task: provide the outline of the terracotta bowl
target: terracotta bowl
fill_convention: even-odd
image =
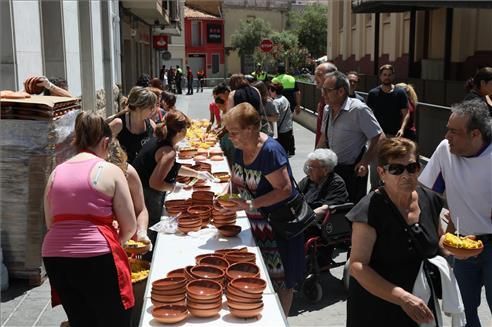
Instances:
[[[200,262],[203,258],[210,257],[218,257],[223,258],[223,255],[215,253],[206,253],[204,254],[198,255],[195,257],[195,261],[197,265],[201,263]]]
[[[187,293],[192,295],[194,298],[203,299],[210,299],[222,294],[222,286],[218,282],[210,280],[204,279],[198,279],[192,281],[188,283],[186,287]]]
[[[162,323],[169,324],[177,323],[187,318],[188,312],[187,307],[183,305],[165,305],[161,306],[157,306],[152,309],[152,314],[153,318]]]
[[[211,190],[211,186],[209,185],[194,185],[193,188],[193,190]]]
[[[256,303],[262,300],[262,296],[254,298],[248,298],[240,296],[238,296],[230,292],[227,292],[226,299],[227,297],[227,301],[230,301],[242,303]]]
[[[192,232],[199,231],[201,229],[202,225],[201,224],[196,227],[183,227],[178,225],[178,230],[185,234]]]
[[[225,271],[221,269],[213,266],[197,265],[191,269],[191,274],[197,279],[211,279],[216,280],[223,279],[225,275]]]
[[[210,149],[209,152],[210,156],[217,155],[221,155],[221,156],[225,153],[220,149]]]
[[[163,303],[171,303],[181,301],[185,299],[186,297],[186,293],[179,294],[175,295],[159,295],[151,292],[151,298],[158,302]]]
[[[262,294],[264,290],[266,287],[266,281],[260,278],[256,277],[244,277],[240,278],[237,278],[232,280],[230,286],[236,287],[236,288],[241,290],[242,291],[247,293],[258,294]]]
[[[178,223],[182,224],[183,225],[194,225],[200,222],[201,222],[201,217],[187,214],[185,215],[183,215],[178,218]]]
[[[236,202],[231,201],[227,200],[223,200],[219,199],[216,201],[224,208],[234,208],[238,206]]]
[[[151,298],[151,301],[152,303],[155,307],[165,305],[186,305],[186,298],[183,299],[175,302],[161,302]]]
[[[186,200],[169,200],[165,202],[165,206],[166,208],[177,207],[182,207],[187,205],[187,204]]]
[[[30,77],[24,81],[24,87],[26,92],[30,94],[39,94],[44,91],[44,87],[40,86],[37,86],[37,84],[41,81],[41,77]]]
[[[191,315],[192,315],[199,318],[207,318],[216,316],[220,311],[222,308],[222,302],[221,304],[214,308],[210,309],[197,309],[190,307],[188,307],[188,309]]]
[[[245,262],[239,262],[241,263],[236,263],[229,266],[226,270],[226,277],[230,279],[231,280],[238,278],[247,277],[259,277],[260,273],[260,270],[258,266],[253,263]]]
[[[195,156],[196,152],[195,153],[192,151],[179,151],[178,155],[177,155],[179,159],[191,159]]]
[[[261,294],[254,293],[256,294],[250,293],[248,293],[236,288],[230,283],[229,284],[227,288],[227,295],[231,295],[236,297],[239,298],[246,298],[252,300],[252,299],[256,299],[257,300],[262,298],[262,294],[260,293]]]
[[[166,211],[168,216],[176,216],[184,211],[186,211],[187,208],[182,208],[174,207],[176,208],[172,208],[166,209]]]
[[[212,303],[199,303],[195,302],[192,300],[188,299],[187,302],[187,307],[190,308],[200,310],[204,310],[213,309],[222,304],[222,299],[220,299]]]
[[[244,302],[240,302],[234,301],[230,299],[227,299],[227,304],[229,308],[231,308],[241,310],[250,310],[255,309],[264,304],[262,300],[254,302],[248,303]]]
[[[263,304],[262,304],[256,308],[252,309],[245,310],[241,310],[230,308],[230,311],[231,315],[232,315],[239,318],[252,318],[256,317],[262,312],[263,308]]]
[[[215,250],[214,253],[219,253],[224,254],[224,256],[225,258],[225,254],[226,254],[230,252],[248,252],[247,247],[242,247],[244,248],[228,248]]]
[[[209,304],[222,302],[222,295],[209,299],[203,299],[194,297],[190,294],[187,294],[187,301],[191,301],[196,304]]]
[[[229,220],[231,221],[226,221],[222,222],[214,221],[213,225],[217,228],[224,226],[226,226],[235,225],[236,221],[237,220]]]
[[[211,266],[217,267],[225,271],[229,266],[229,264],[226,259],[220,256],[213,255],[209,255],[200,259],[197,263],[200,265]]]
[[[243,262],[250,262],[254,263],[256,259],[255,255],[254,253],[244,252],[233,252],[231,253],[227,253],[225,257],[226,260],[232,264],[232,263]]]
[[[211,201],[213,201],[214,193],[215,192],[209,191],[194,191],[192,194],[192,200]]]
[[[153,289],[166,290],[170,290],[180,288],[186,285],[186,279],[182,277],[168,277],[170,278],[165,278],[157,280],[152,283],[152,287]]]
[[[211,206],[205,205],[191,205],[187,210],[188,213],[192,215],[199,215],[210,216],[212,208]]]
[[[191,270],[194,266],[189,265],[191,266],[186,266],[184,269],[184,276],[187,281],[187,282],[193,280],[195,280],[195,277],[191,274]]]
[[[475,249],[471,249],[457,248],[450,246],[444,243],[442,243],[443,247],[456,256],[466,256],[464,257],[476,256],[480,254],[483,250],[484,248],[483,246],[479,248]]]
[[[220,161],[224,160],[224,157],[221,155],[212,155],[214,156],[210,156],[210,160],[213,161]]]
[[[225,237],[233,237],[237,235],[241,232],[242,229],[241,226],[235,225],[224,225],[226,226],[222,226],[218,227],[218,230],[221,235]]]
[[[185,286],[181,287],[176,289],[168,290],[155,289],[153,287],[151,291],[153,295],[154,294],[162,296],[171,296],[178,295],[182,294],[186,292]]]
[[[185,277],[184,270],[184,268],[179,268],[168,272],[166,276],[167,277]]]
[[[231,214],[230,213],[226,214],[217,214],[213,215],[214,222],[215,221],[221,223],[227,222],[234,221],[238,218],[237,217],[235,214]]]

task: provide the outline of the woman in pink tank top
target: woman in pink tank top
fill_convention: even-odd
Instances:
[[[71,326],[129,326],[131,312],[134,302],[130,271],[127,257],[121,245],[135,234],[136,220],[130,192],[123,172],[116,166],[105,161],[112,136],[111,130],[103,118],[93,113],[80,112],[76,120],[74,145],[79,153],[55,168],[50,177],[45,192],[44,203],[46,223],[48,230],[43,243],[42,254],[47,273],[52,287],[53,305],[62,303]],[[112,226],[113,219],[117,219],[119,226],[119,234]]]

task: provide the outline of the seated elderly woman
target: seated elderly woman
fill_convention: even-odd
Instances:
[[[322,217],[326,214],[329,205],[342,204],[350,201],[348,195],[345,183],[341,177],[333,171],[337,163],[337,156],[331,149],[316,149],[315,151],[308,154],[308,158],[304,166],[304,171],[307,176],[302,179],[299,184],[299,189],[303,194],[308,203],[318,216]]]

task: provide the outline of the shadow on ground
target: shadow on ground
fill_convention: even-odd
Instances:
[[[30,286],[27,280],[13,279],[14,280],[10,280],[10,284],[8,289],[6,291],[2,291],[1,294],[1,301],[2,303],[7,302],[16,298],[24,294],[28,291],[34,288],[36,286]]]
[[[302,293],[300,289],[295,292],[294,301],[289,314],[289,317],[297,316],[305,312],[317,311],[341,301],[345,301],[347,299],[348,293],[344,286],[342,281],[334,276],[329,272],[325,272],[320,275],[320,280],[323,291],[323,297],[318,303],[310,303]]]

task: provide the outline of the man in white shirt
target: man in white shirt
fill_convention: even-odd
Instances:
[[[468,258],[456,258],[454,271],[459,284],[462,297],[465,307],[467,326],[481,326],[477,312],[480,302],[482,286],[485,286],[488,305],[492,313],[492,147],[491,142],[492,138],[491,123],[487,107],[483,102],[474,100],[462,102],[452,107],[452,113],[448,121],[445,138],[436,149],[427,165],[419,177],[419,181],[426,186],[442,194],[445,190],[451,218],[446,231],[453,233],[458,229],[461,235],[474,235],[484,243],[484,249],[479,256]]]

